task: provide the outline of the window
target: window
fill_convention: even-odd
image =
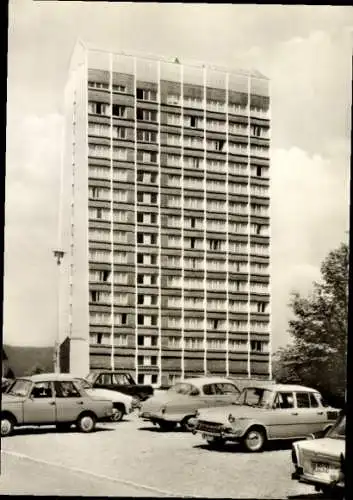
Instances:
[[[119,84],[113,84],[112,87],[113,92],[118,92],[125,93],[126,91],[126,86]]]
[[[205,395],[210,395],[221,394],[221,391],[218,389],[217,388],[216,384],[208,384],[203,386],[203,391]]]
[[[309,393],[310,406],[311,408],[315,408],[319,407],[319,404],[317,399],[316,398],[314,393]]]
[[[262,175],[262,170],[261,166],[257,166],[256,169],[256,176],[261,177]]]
[[[156,152],[138,151],[137,154],[137,160],[139,161],[151,163],[156,163],[157,161],[157,154]]]
[[[148,110],[140,108],[137,108],[136,113],[136,117],[138,121],[157,121],[157,113],[156,111]]]
[[[109,115],[109,110],[110,108],[108,104],[97,102],[89,102],[88,105],[88,113],[101,115],[105,115],[105,116]]]
[[[53,397],[52,392],[51,383],[49,382],[37,382],[34,386],[31,392],[31,397],[36,398],[49,398]]]
[[[151,142],[155,143],[157,140],[157,133],[152,131],[143,130],[139,129],[138,131],[137,129],[137,140],[143,142]]]
[[[112,107],[112,112],[113,116],[123,118],[127,117],[126,116],[126,106],[119,105],[115,104],[113,104]]]
[[[113,135],[115,138],[122,139],[126,139],[126,131],[127,131],[126,127],[122,127],[118,126],[113,128]]]
[[[88,86],[89,88],[104,89],[109,89],[109,84],[104,82],[88,81]]]
[[[56,397],[61,398],[79,398],[82,396],[81,395],[73,383],[74,382],[68,381],[56,381],[54,383],[56,395]]]
[[[279,392],[281,393],[277,393],[274,404],[274,408],[279,409],[289,409],[294,408],[294,400],[293,393],[289,392]]]
[[[157,99],[157,92],[152,90],[147,89],[137,88],[136,91],[136,95],[137,99],[141,100],[150,101],[156,101]]]
[[[305,392],[297,392],[296,395],[297,404],[297,408],[310,408],[310,404],[309,393]]]
[[[102,333],[98,333],[97,336],[97,344],[102,344],[103,333],[102,335]]]
[[[239,394],[239,391],[235,385],[228,383],[217,384],[220,386],[223,394]]]

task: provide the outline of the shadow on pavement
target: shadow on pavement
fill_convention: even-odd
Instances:
[[[192,435],[191,432],[187,431],[180,427],[177,427],[171,430],[166,430],[162,429],[158,426],[154,426],[152,427],[139,427],[138,430],[145,431],[155,432],[164,434],[177,433],[189,434]]]
[[[54,427],[27,427],[15,428],[13,436],[24,435],[52,434],[58,434],[62,435],[71,434],[83,434],[79,431],[74,426],[67,430],[63,431],[59,431]],[[114,431],[116,428],[102,427],[96,427],[92,434],[103,431]]]
[[[203,449],[216,452],[229,453],[239,453],[248,454],[251,453],[243,449],[240,443],[227,442],[223,445],[215,446],[204,443],[198,445],[194,445],[193,448],[199,449]],[[290,450],[291,448],[292,442],[286,442],[280,441],[276,442],[271,440],[266,446],[262,452],[259,452],[259,454],[266,454],[266,452],[277,451]]]
[[[323,498],[328,499],[328,497],[325,497],[322,493],[316,492],[315,493],[303,494],[293,495],[289,495],[288,498],[287,496],[288,500],[306,500],[325,499]],[[332,497],[332,500],[335,498],[336,497]]]

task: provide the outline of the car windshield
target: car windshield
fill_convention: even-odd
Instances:
[[[94,378],[96,375],[96,374],[92,372],[93,373],[89,373],[86,378],[87,382],[90,382],[88,383],[93,384]]]
[[[197,388],[191,384],[187,383],[178,383],[168,389],[168,392],[173,392],[178,394],[187,395],[195,395],[199,394],[199,392]]]
[[[84,379],[78,378],[76,380],[75,378],[75,383],[81,388],[85,390],[93,388],[90,382]]]
[[[273,391],[262,388],[247,387],[243,390],[236,402],[238,404],[242,405],[255,406],[265,408],[269,408],[273,400]]]
[[[344,414],[335,424],[329,431],[327,434],[327,437],[335,439],[345,439],[346,433],[346,417]]]
[[[7,393],[12,395],[19,396],[27,396],[32,385],[31,381],[23,379],[17,379],[11,386],[8,390]]]

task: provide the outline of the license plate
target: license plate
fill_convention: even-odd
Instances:
[[[320,463],[314,463],[313,465],[313,469],[314,473],[328,474],[329,473],[331,469],[328,464]]]

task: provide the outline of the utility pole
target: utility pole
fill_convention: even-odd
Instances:
[[[60,294],[61,289],[60,285],[62,284],[60,279],[61,275],[61,263],[65,253],[64,251],[58,249],[53,251],[54,257],[56,259],[57,267],[57,280],[56,284],[57,292],[57,317],[56,334],[54,346],[54,357],[53,361],[54,369],[55,374],[60,372],[60,334],[61,324],[60,320],[61,308],[61,292]]]

